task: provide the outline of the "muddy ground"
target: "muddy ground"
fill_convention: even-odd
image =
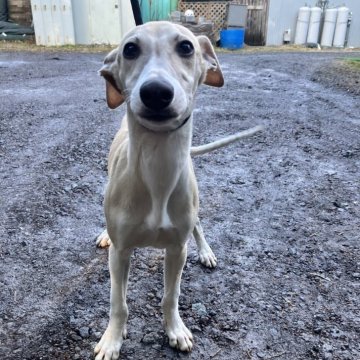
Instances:
[[[194,144],[204,143],[258,124],[266,126],[265,132],[222,150],[194,159],[201,197],[200,215],[207,238],[218,258],[218,267],[211,271],[199,265],[194,242],[190,242],[188,260],[183,277],[180,303],[181,313],[196,338],[192,354],[182,354],[169,347],[161,322],[162,270],[162,251],[138,249],[133,256],[128,298],[130,314],[128,327],[129,337],[123,344],[121,359],[280,359],[360,359],[360,117],[359,72],[340,71],[339,59],[360,54],[332,53],[263,53],[220,54],[226,81],[223,89],[201,87],[195,112]],[[107,266],[107,251],[95,248],[95,238],[105,226],[102,205],[106,174],[106,155],[124,110],[111,111],[106,108],[103,80],[96,74],[105,54],[3,52],[0,57],[1,100],[0,109],[1,218],[0,223],[0,359],[92,359],[92,350],[107,325],[109,305],[109,274]]]

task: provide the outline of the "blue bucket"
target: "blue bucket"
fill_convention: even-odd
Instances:
[[[243,48],[244,44],[245,30],[244,28],[236,28],[238,29],[233,29],[221,30],[220,33],[220,45],[222,48],[233,49],[238,49]]]

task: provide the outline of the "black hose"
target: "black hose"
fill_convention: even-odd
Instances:
[[[141,25],[143,24],[142,15],[141,17],[141,12],[138,0],[130,0],[132,8],[135,21],[136,26]]]

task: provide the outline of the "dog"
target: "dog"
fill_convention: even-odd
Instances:
[[[126,114],[111,146],[108,161],[109,181],[105,195],[104,206],[107,229],[97,239],[98,246],[109,246],[109,262],[111,285],[111,303],[109,323],[101,339],[95,348],[96,360],[117,359],[124,339],[127,333],[126,326],[128,315],[126,297],[130,258],[134,248],[148,246],[165,249],[163,311],[164,323],[170,346],[189,352],[193,346],[192,334],[182,321],[178,309],[181,277],[187,254],[187,240],[192,234],[196,241],[201,263],[208,267],[216,267],[217,259],[205,239],[198,217],[199,200],[197,184],[190,156],[206,153],[259,131],[262,127],[256,127],[229,137],[203,146],[191,147],[194,97],[199,84],[220,87],[224,84],[223,75],[216,55],[209,39],[204,36],[195,36],[183,26],[166,22],[151,22],[137,27],[126,34],[119,47],[108,54],[100,71],[106,82],[106,97],[108,106],[113,109],[125,102],[127,107]]]

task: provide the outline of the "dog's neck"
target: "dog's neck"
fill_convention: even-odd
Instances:
[[[152,131],[145,128],[134,119],[128,118],[129,136],[129,147],[128,156],[129,170],[135,175],[141,178],[151,197],[152,205],[152,209],[145,222],[151,227],[167,229],[172,227],[172,222],[168,214],[168,202],[176,187],[181,178],[184,180],[184,176],[188,176],[189,167],[187,165],[190,160],[190,150],[192,134],[192,114],[187,122],[175,131],[161,133]]]

